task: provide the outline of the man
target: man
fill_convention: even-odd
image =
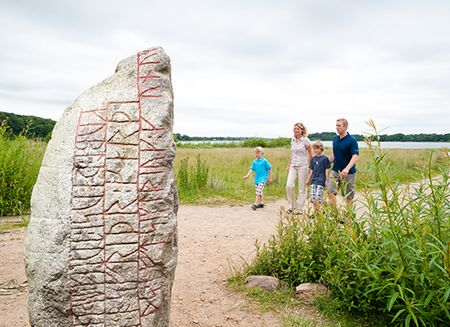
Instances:
[[[346,199],[348,205],[351,205],[355,194],[356,178],[356,163],[358,159],[359,151],[358,144],[355,138],[347,132],[348,126],[348,122],[344,117],[336,120],[336,130],[338,135],[335,136],[332,142],[332,153],[331,160],[333,163],[333,167],[330,173],[327,185],[327,189],[329,197],[333,206],[336,206],[336,199],[337,189],[340,189]]]

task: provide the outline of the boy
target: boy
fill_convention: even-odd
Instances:
[[[328,178],[330,163],[328,157],[322,154],[324,149],[321,141],[316,141],[312,146],[315,156],[312,157],[309,168],[309,172],[307,180],[310,185],[310,202],[314,204],[314,209],[316,210],[320,209],[320,206],[323,201],[323,190],[325,185]]]
[[[268,160],[263,157],[264,153],[264,149],[259,146],[255,148],[255,153],[256,159],[253,161],[249,171],[243,178],[246,179],[255,171],[254,181],[255,185],[256,192],[255,203],[250,207],[254,210],[264,207],[263,200],[263,192],[266,181],[269,185],[272,181],[272,167],[268,161]]]

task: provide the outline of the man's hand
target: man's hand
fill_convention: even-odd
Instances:
[[[342,178],[346,178],[349,173],[349,170],[347,169],[345,169],[341,171],[340,174]]]

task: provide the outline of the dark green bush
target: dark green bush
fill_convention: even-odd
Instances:
[[[248,147],[253,148],[259,146],[263,147],[263,148],[267,146],[267,140],[262,138],[251,138],[244,140],[241,144],[242,147]]]

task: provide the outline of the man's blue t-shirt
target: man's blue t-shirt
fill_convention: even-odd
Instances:
[[[267,180],[269,175],[269,171],[272,167],[268,161],[268,160],[262,157],[254,160],[250,168],[251,170],[255,171],[255,174],[254,179],[255,185],[262,183],[266,183]]]
[[[341,139],[339,135],[336,135],[333,140],[333,146],[334,164],[332,170],[339,172],[345,169],[354,154],[359,155],[359,149],[358,144],[355,138],[348,133],[347,135]],[[356,165],[349,170],[349,174],[353,174],[356,173]]]
[[[316,156],[312,157],[310,164],[310,169],[312,169],[312,174],[310,183],[314,185],[320,185],[325,186],[326,180],[326,169],[330,169],[330,162],[327,156],[323,155],[319,155],[321,156]]]

